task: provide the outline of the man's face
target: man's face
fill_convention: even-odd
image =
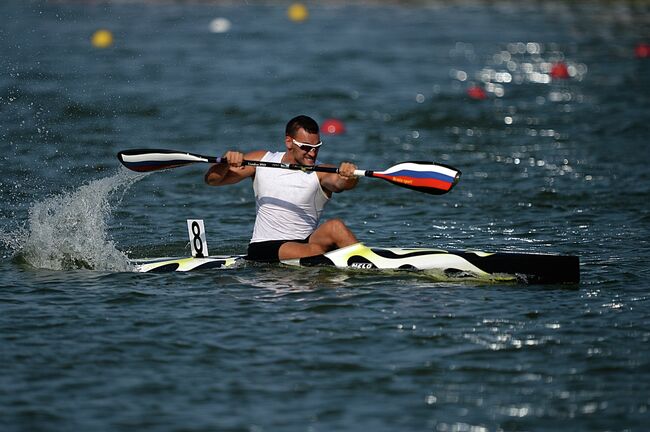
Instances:
[[[298,131],[294,137],[287,136],[285,142],[288,150],[291,154],[296,163],[304,165],[314,165],[316,160],[321,143],[319,134],[310,133],[301,128]]]

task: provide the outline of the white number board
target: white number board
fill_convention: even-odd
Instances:
[[[187,224],[190,241],[192,256],[200,258],[209,256],[208,248],[207,243],[203,220],[187,220]]]

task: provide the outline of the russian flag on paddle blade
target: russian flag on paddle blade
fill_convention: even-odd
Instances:
[[[416,189],[435,189],[446,192],[450,190],[456,183],[460,172],[450,167],[430,162],[406,162],[394,166],[385,171],[373,173],[373,176],[385,179],[392,182]]]

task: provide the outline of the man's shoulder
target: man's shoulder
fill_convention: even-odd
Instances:
[[[262,159],[269,151],[265,150],[256,150],[246,153],[244,156],[245,159],[250,160],[254,160],[258,161]]]

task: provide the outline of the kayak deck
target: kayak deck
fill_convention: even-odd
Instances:
[[[133,263],[137,272],[155,273],[174,272],[183,272],[212,269],[221,269],[234,268],[245,264],[246,260],[244,255],[218,255],[220,256],[197,257],[166,258],[150,259],[134,260]]]
[[[447,280],[473,280],[496,281],[512,280],[527,283],[578,283],[580,279],[579,260],[578,256],[538,254],[534,253],[502,252],[491,253],[476,251],[452,251],[424,248],[391,248],[369,247],[360,242],[322,255],[282,261],[283,265],[309,267],[321,266],[362,270],[404,270],[425,272]],[[245,255],[222,255],[218,256],[174,258],[163,258],[151,260],[139,260],[134,262],[136,272],[166,272],[177,271],[182,272],[213,269],[226,269],[239,267],[245,265],[247,261]]]

